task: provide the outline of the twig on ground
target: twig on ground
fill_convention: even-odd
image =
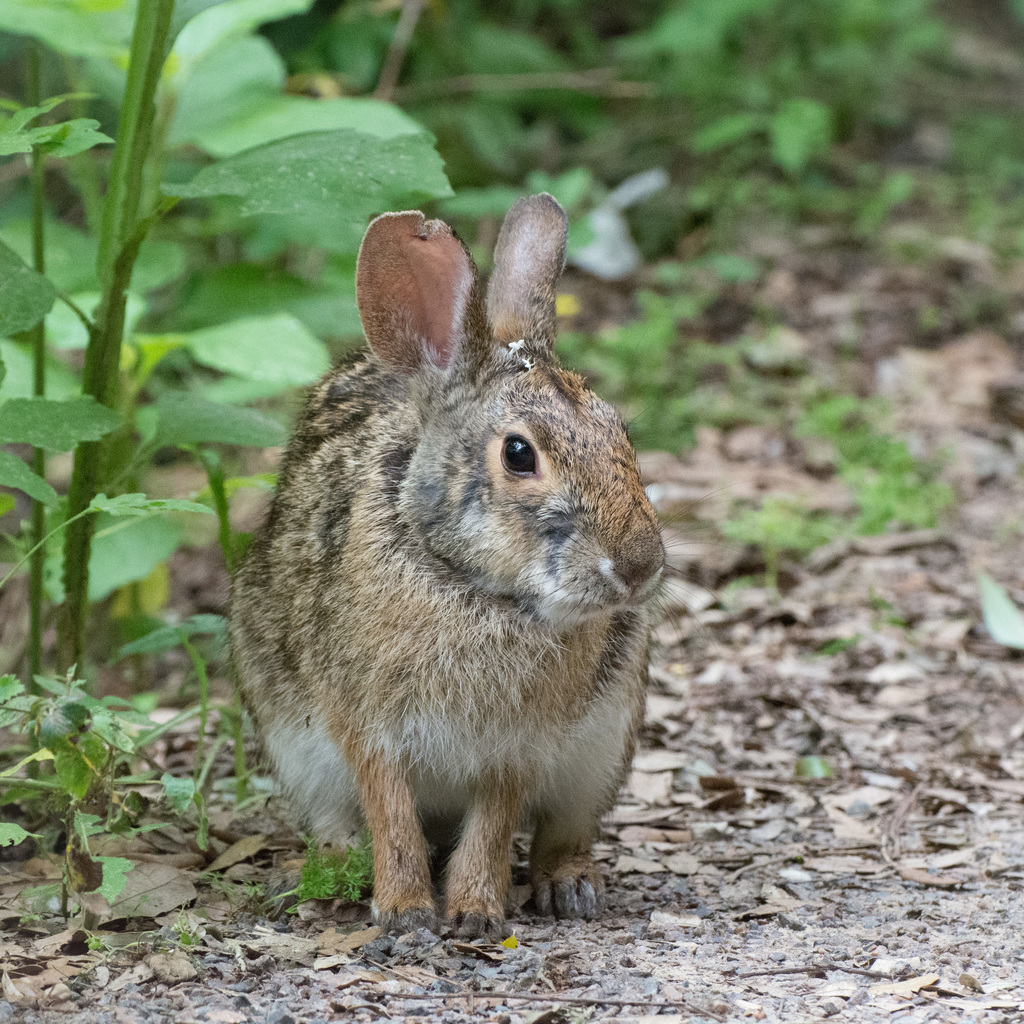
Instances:
[[[634,999],[622,999],[578,997],[539,993],[515,993],[499,991],[477,991],[472,993],[473,999],[486,1000],[528,1002],[555,1002],[569,1005],[622,1007],[643,1006],[648,1008],[685,1010],[720,1021],[726,1020],[721,1015],[707,1008],[695,1008],[693,1004],[682,1001],[651,1001],[642,996]],[[387,997],[394,999],[428,1001],[436,999],[446,1001],[466,999],[470,993],[465,992],[449,993],[434,993],[388,992]]]

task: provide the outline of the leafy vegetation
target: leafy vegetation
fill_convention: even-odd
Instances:
[[[357,900],[370,891],[372,883],[372,847],[367,833],[358,843],[343,854],[327,849],[319,848],[314,840],[308,840],[305,859],[298,884],[292,894],[297,903],[305,900],[339,898],[351,901]]]

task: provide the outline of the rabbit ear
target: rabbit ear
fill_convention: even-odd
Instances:
[[[356,273],[356,298],[361,319],[370,347],[386,364],[412,371],[425,362],[446,369],[451,362],[463,333],[463,321],[475,281],[475,269],[464,247],[446,224],[437,220],[427,221],[419,211],[379,215],[368,227],[359,250]]]
[[[505,345],[520,339],[534,339],[553,347],[556,327],[555,288],[564,266],[568,223],[565,212],[553,197],[545,192],[517,201],[506,217],[497,242],[494,257],[494,268],[487,294],[487,313],[496,339]]]

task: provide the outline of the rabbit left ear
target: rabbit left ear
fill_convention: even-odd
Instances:
[[[487,313],[497,342],[508,344],[520,339],[538,341],[553,348],[556,330],[556,285],[565,263],[568,222],[565,212],[555,199],[546,192],[518,200],[506,216],[495,249],[493,271],[487,293]]]
[[[439,220],[427,220],[417,211],[379,215],[368,227],[359,250],[356,274],[356,297],[360,316],[370,347],[386,364],[412,372],[425,363],[446,369],[451,363],[464,333],[464,320],[476,275],[470,256],[448,226]]]

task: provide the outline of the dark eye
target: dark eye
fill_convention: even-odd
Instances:
[[[510,435],[505,439],[502,451],[502,460],[506,469],[518,475],[527,475],[536,472],[536,454],[531,444],[525,439],[518,435]]]

